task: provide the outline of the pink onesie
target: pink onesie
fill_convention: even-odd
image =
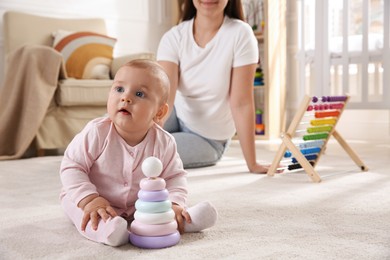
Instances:
[[[89,222],[85,233],[80,231],[80,225],[83,212],[77,205],[82,199],[91,194],[98,194],[108,200],[119,215],[128,220],[132,220],[138,193],[140,180],[145,177],[141,170],[142,161],[151,155],[160,159],[163,165],[163,171],[160,176],[165,179],[171,201],[185,207],[187,192],[187,185],[186,174],[176,148],[176,144],[172,136],[156,124],[151,127],[143,141],[134,147],[129,146],[118,134],[113,124],[108,117],[94,119],[73,139],[66,150],[61,164],[60,175],[63,187],[60,197],[64,210],[80,232],[91,240],[102,240],[96,237],[95,231],[88,235],[91,230]],[[101,220],[98,229],[104,230],[100,226],[105,224]]]

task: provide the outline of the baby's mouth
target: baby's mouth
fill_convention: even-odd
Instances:
[[[131,113],[128,111],[124,108],[123,108],[118,111],[118,112],[122,114],[128,115]]]

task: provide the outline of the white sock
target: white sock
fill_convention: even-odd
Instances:
[[[107,234],[106,241],[104,241],[104,245],[105,244],[116,247],[116,246],[120,246],[128,243],[129,241],[129,232],[127,228],[128,225],[126,220],[123,218],[118,216],[111,219],[107,220],[107,231],[106,236]]]
[[[198,232],[205,229],[209,228],[215,225],[216,222],[218,217],[218,214],[214,206],[209,202],[201,202],[190,208],[187,211],[191,217],[192,222],[190,223],[185,223],[184,231],[187,232]]]

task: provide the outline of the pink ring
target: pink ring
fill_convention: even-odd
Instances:
[[[134,220],[131,224],[131,232],[137,235],[142,236],[163,236],[168,235],[174,233],[177,229],[177,223],[175,220],[167,223],[166,224],[154,225],[146,224],[136,220]]]
[[[140,182],[140,187],[142,190],[151,191],[161,190],[165,189],[166,185],[166,183],[164,179],[160,178],[142,178]]]
[[[175,231],[175,232],[166,236],[149,237],[147,236],[139,236],[133,233],[130,233],[129,238],[130,242],[135,246],[142,248],[151,249],[156,249],[169,247],[177,244],[180,240],[180,235],[178,231]]]
[[[149,191],[141,189],[138,193],[138,198],[141,200],[150,202],[163,201],[168,199],[169,197],[169,193],[167,189],[160,190],[156,191]]]

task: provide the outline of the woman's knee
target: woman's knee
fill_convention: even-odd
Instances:
[[[180,130],[180,125],[178,119],[176,115],[176,112],[174,108],[173,110],[166,121],[163,128],[168,132],[171,133],[179,132]]]
[[[177,145],[178,152],[183,162],[184,168],[194,168],[210,166],[215,165],[220,159],[222,154],[213,146],[209,142],[203,138],[194,134],[181,132],[179,133],[174,133],[173,135],[175,138]]]

